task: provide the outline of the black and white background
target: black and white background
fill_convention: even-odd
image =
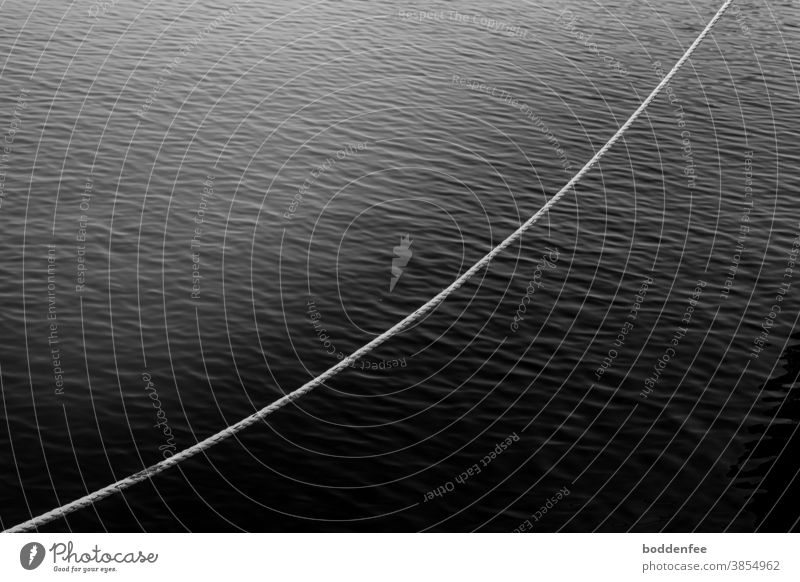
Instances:
[[[251,0],[170,2],[3,0],[0,4],[0,523],[6,529],[158,462],[253,413],[321,373],[426,302],[534,214],[608,140],[683,53],[720,6],[707,0],[417,3]],[[800,157],[797,77],[800,3],[742,0],[735,2],[684,68],[609,153],[537,226],[426,317],[311,393],[179,466],[42,528],[52,532],[308,531],[783,532],[797,529],[800,315]]]

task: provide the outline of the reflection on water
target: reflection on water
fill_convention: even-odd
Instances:
[[[292,0],[75,3],[11,0],[0,4],[0,243],[0,389],[5,428],[0,429],[0,520],[13,523],[112,482],[222,429],[308,381],[427,301],[537,211],[621,125],[712,16],[712,7],[687,0],[522,3],[465,1],[401,6],[385,2]],[[797,86],[789,74],[798,40],[780,20],[790,2],[753,2],[722,21],[678,76],[596,168],[517,244],[414,326],[265,422],[138,487],[52,525],[52,530],[514,530],[527,521],[533,531],[747,529],[749,490],[734,487],[728,469],[755,433],[743,433],[752,423],[785,432],[790,425],[769,422],[770,411],[787,390],[771,383],[761,396],[741,387],[761,385],[782,349],[800,294],[788,294],[760,359],[744,366],[787,266],[786,251],[797,236]],[[754,461],[745,464],[753,486],[758,473],[775,496],[783,484]],[[480,469],[446,494],[426,501],[425,493],[455,480],[477,464]],[[769,463],[780,440],[769,437],[752,457]],[[512,433],[518,439],[484,467],[480,462]],[[777,417],[797,418],[790,398]],[[540,511],[562,489],[570,494]]]
[[[745,452],[731,473],[737,477],[738,486],[751,491],[751,497],[746,509],[756,514],[756,524],[759,531],[778,532],[792,531],[798,528],[797,500],[800,495],[800,429],[800,336],[800,332],[792,335],[794,344],[786,348],[782,357],[782,373],[769,379],[760,387],[762,416],[768,421],[751,426],[748,431],[751,436]]]

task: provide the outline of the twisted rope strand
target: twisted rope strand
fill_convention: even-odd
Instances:
[[[124,490],[150,478],[207,449],[263,419],[272,413],[310,392],[315,388],[411,325],[442,302],[488,264],[500,253],[517,240],[527,231],[577,184],[597,163],[630,127],[681,68],[727,10],[733,0],[726,0],[718,11],[678,61],[628,119],[593,157],[541,208],[515,231],[444,289],[426,303],[393,326],[318,376],[253,414],[184,450],[136,473],[64,505],[7,529],[6,532],[21,532],[30,531]]]

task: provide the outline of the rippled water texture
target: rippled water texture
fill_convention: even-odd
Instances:
[[[228,426],[316,376],[436,294],[544,204],[620,126],[695,38],[720,5],[698,0],[515,3],[245,2],[11,2],[0,4],[0,231],[2,238],[0,385],[5,422],[0,434],[0,519],[6,528],[150,465]],[[795,403],[800,231],[798,207],[798,3],[737,1],[685,68],[595,169],[522,239],[432,313],[318,389],[248,430],[142,485],[46,526],[53,531],[395,531],[743,531],[796,528],[797,511],[781,505],[797,490],[792,452],[798,417]]]

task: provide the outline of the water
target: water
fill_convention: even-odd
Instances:
[[[714,3],[533,3],[398,5],[354,2],[133,5],[5,2],[2,6],[0,131],[11,140],[2,162],[2,345],[0,371],[5,427],[1,433],[0,518],[6,527],[126,476],[229,425],[315,376],[432,297],[542,206],[617,129],[686,49],[718,7]],[[776,503],[756,492],[769,467],[786,465],[785,453],[751,448],[777,422],[797,424],[793,410],[777,415],[761,388],[779,370],[798,317],[797,287],[790,266],[798,235],[797,195],[797,5],[790,2],[738,2],[671,85],[595,170],[524,239],[430,315],[330,382],[256,427],[147,483],[48,526],[50,530],[169,531],[469,531],[652,531],[790,529],[764,520]],[[784,399],[794,385],[784,379],[775,393]],[[776,495],[797,485],[770,480]]]

